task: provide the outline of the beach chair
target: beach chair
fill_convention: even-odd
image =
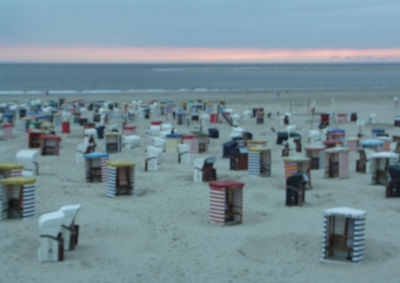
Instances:
[[[106,182],[107,180],[107,167],[106,163],[107,163],[109,157],[109,153],[97,152],[91,152],[93,153],[86,154],[84,155],[85,161],[85,171],[86,181],[89,182]]]
[[[108,132],[104,134],[104,143],[105,151],[108,153],[116,153],[121,152],[121,135],[117,132]]]
[[[199,158],[195,159],[194,163],[193,172],[193,178],[194,182],[204,182],[215,181],[217,177],[216,176],[216,171],[213,167],[214,162],[216,161],[215,157],[210,157],[206,158]]]
[[[389,170],[390,178],[386,185],[386,196],[387,198],[396,197],[400,197],[400,165],[390,165],[388,169]]]
[[[22,164],[6,163],[0,163],[0,180],[3,179],[12,177],[21,176],[22,174],[23,166]],[[1,195],[0,198],[1,200]]]
[[[59,211],[63,213],[64,216],[62,220],[61,225],[62,236],[64,240],[64,250],[73,250],[78,243],[79,231],[79,225],[76,225],[75,222],[77,214],[79,211],[81,206],[80,204],[76,204],[74,205],[70,205],[64,206],[59,209]]]
[[[167,134],[165,144],[166,142],[166,153],[176,153],[178,148],[177,148],[181,143],[182,139],[182,135],[178,134]]]
[[[107,196],[112,197],[119,195],[126,194],[131,195],[134,191],[134,174],[135,164],[131,162],[119,160],[120,161],[107,161]]]
[[[298,156],[290,156],[292,157],[287,157],[283,158],[285,171],[285,176],[286,180],[291,176],[298,173],[304,174],[306,179],[307,189],[312,189],[311,178],[311,162],[310,158],[306,157]]]
[[[264,108],[262,107],[258,107],[256,110],[255,116],[256,118],[256,123],[259,124],[264,124],[264,115],[265,117]]]
[[[122,141],[124,147],[133,148],[140,147],[141,141],[141,137],[136,135],[130,135],[128,136],[123,136]]]
[[[161,162],[162,148],[157,147],[153,146],[147,146],[146,150],[147,152],[147,157],[145,160],[145,172],[148,171],[157,171],[159,170],[159,166]]]
[[[40,216],[38,221],[39,227],[39,236],[40,234],[38,254],[39,261],[64,261],[64,240],[62,236],[62,223],[64,219],[64,213],[61,211],[57,211],[55,212],[47,213]]]
[[[229,155],[230,159],[230,169],[233,170],[248,170],[248,149],[245,147],[238,147],[236,150]]]
[[[211,223],[219,224],[224,225],[230,225],[241,224],[243,220],[243,191],[244,183],[234,181],[230,180],[219,180],[209,182],[210,192],[210,198],[209,221]]]
[[[209,128],[208,130],[208,134],[209,138],[219,138],[219,130],[216,128]]]
[[[320,163],[323,163],[321,162],[320,161],[321,151],[324,151],[322,150],[327,149],[323,146],[308,146],[310,147],[305,147],[306,156],[309,158],[310,158],[310,169],[319,169],[320,167]]]
[[[338,261],[349,261],[354,263],[358,263],[362,261],[364,257],[365,235],[365,225],[366,211],[344,207],[336,208],[329,209],[324,212],[324,218],[322,248],[322,254],[321,261],[329,261],[333,260]]]
[[[41,155],[59,155],[59,150],[60,146],[61,138],[55,135],[44,135],[42,136],[41,151]]]
[[[76,151],[75,162],[78,164],[83,163],[84,159],[83,157],[86,153],[89,145],[85,142],[82,142],[76,146]]]
[[[178,163],[183,163],[181,164],[189,165],[190,163],[190,149],[189,145],[185,144],[179,144],[177,145],[178,159]]]
[[[290,176],[286,179],[286,205],[289,206],[294,206],[298,205],[299,206],[303,205],[303,204],[305,200],[305,186],[307,182],[308,176],[303,173],[297,173]]]
[[[391,152],[380,152],[376,153],[373,153],[370,158],[371,176],[372,177],[371,182],[373,184],[379,184],[386,185],[390,178],[389,177],[389,166],[392,165],[397,165],[399,160],[399,155],[395,153]]]
[[[252,147],[248,147],[248,171],[249,175],[256,176],[267,177],[271,176],[271,149],[264,146],[256,146]]]
[[[325,155],[324,160],[325,178],[335,178],[333,177],[345,178],[349,177],[349,152],[348,148],[340,147],[335,147],[333,148],[328,148],[323,151]]]

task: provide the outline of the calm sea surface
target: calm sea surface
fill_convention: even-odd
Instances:
[[[80,93],[84,94],[101,93],[130,93],[197,92],[218,91],[222,92],[245,91],[261,91],[266,90],[273,91],[296,90],[393,90],[400,90],[400,64],[0,64],[0,95],[21,94],[41,94],[47,90],[53,94],[61,94]]]

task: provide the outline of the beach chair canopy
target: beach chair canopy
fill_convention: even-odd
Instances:
[[[383,146],[383,141],[375,139],[371,139],[369,140],[365,140],[360,143],[361,146]]]
[[[58,210],[63,213],[64,217],[63,216],[62,224],[68,227],[75,221],[76,216],[80,209],[81,205],[79,204],[74,204],[76,205],[71,205],[63,206]]]
[[[46,235],[51,236],[55,238],[61,233],[62,222],[64,217],[64,213],[61,211],[57,211],[55,212],[47,213],[40,216],[39,220],[38,220],[40,235]]]
[[[286,179],[286,185],[290,187],[300,189],[302,183],[306,183],[308,179],[307,175],[302,173],[297,173],[290,176]]]
[[[366,211],[352,208],[344,207],[338,207],[340,208],[335,208],[329,209],[324,211],[324,215],[327,216],[342,216],[354,218],[365,218],[366,214]]]
[[[107,166],[112,167],[117,167],[115,168],[124,167],[134,167],[135,165],[135,164],[129,161],[121,160],[116,160],[112,161],[107,161]]]
[[[23,165],[24,167],[24,169],[30,169],[32,170],[34,166],[33,167],[33,162],[36,162],[38,157],[39,152],[38,150],[30,149],[25,149],[18,151],[16,155],[16,159],[17,163]]]
[[[18,170],[23,169],[24,166],[20,164],[8,163],[0,163],[0,170]]]
[[[209,182],[209,186],[212,188],[223,188],[232,189],[241,188],[245,185],[244,183],[231,180],[219,180],[217,181],[213,181]]]
[[[393,152],[376,152],[371,155],[371,158],[383,158],[394,159],[398,160],[399,156],[399,155]]]
[[[211,164],[215,162],[216,161],[216,157],[209,157],[205,159],[205,163],[206,163],[210,164],[211,162]]]
[[[345,130],[343,129],[331,128],[327,130],[329,133],[345,133]]]
[[[109,156],[109,154],[104,152],[94,152],[86,154],[85,153],[84,158],[90,159],[101,158],[108,158]]]
[[[175,134],[168,134],[167,133],[166,138],[176,138],[180,139],[183,137],[181,136],[183,135],[179,134],[173,133]]]
[[[238,146],[238,143],[234,141],[230,141],[223,144],[223,157],[228,157],[226,156],[233,155],[235,153]]]

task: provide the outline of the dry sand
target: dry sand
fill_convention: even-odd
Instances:
[[[323,169],[312,171],[313,190],[306,192],[306,204],[302,207],[286,207],[284,169],[280,147],[275,144],[276,136],[270,129],[285,130],[275,113],[289,112],[289,99],[292,99],[294,124],[302,135],[303,146],[307,145],[307,132],[310,128],[310,117],[307,113],[307,97],[316,98],[318,112],[330,111],[330,97],[335,97],[334,106],[336,112],[357,112],[359,118],[368,120],[369,113],[376,112],[378,124],[371,127],[384,127],[389,134],[400,135],[400,128],[393,128],[394,109],[393,98],[396,92],[370,91],[366,92],[320,93],[282,92],[278,98],[275,93],[198,94],[110,96],[88,96],[87,99],[104,99],[124,101],[159,99],[172,99],[176,102],[199,98],[205,100],[225,99],[228,107],[241,115],[244,110],[263,105],[266,111],[275,114],[262,125],[256,125],[255,120],[241,121],[240,126],[253,133],[254,140],[267,140],[272,149],[272,176],[268,178],[249,177],[247,171],[230,171],[228,159],[222,159],[222,144],[228,140],[231,127],[225,124],[210,124],[220,130],[220,139],[210,139],[210,151],[206,154],[192,156],[192,160],[198,156],[217,156],[216,166],[218,179],[231,179],[244,182],[244,223],[234,226],[220,226],[208,223],[209,188],[207,183],[192,183],[192,166],[178,164],[176,154],[163,154],[160,171],[156,172],[144,172],[145,146],[152,141],[145,133],[151,121],[140,119],[134,122],[142,139],[142,147],[131,149],[123,148],[122,153],[110,155],[111,160],[128,160],[136,163],[135,195],[131,196],[106,197],[106,184],[90,184],[85,182],[84,164],[75,164],[75,146],[82,141],[80,125],[72,124],[71,135],[58,134],[62,136],[61,156],[39,156],[40,172],[36,185],[36,217],[30,220],[8,219],[0,222],[0,282],[379,282],[400,282],[400,233],[399,222],[400,204],[398,199],[385,199],[384,186],[370,185],[371,175],[355,173],[356,153],[350,154],[350,177],[346,179],[323,179]],[[329,208],[345,206],[367,210],[365,258],[361,264],[343,263],[320,263],[322,236],[323,211]],[[42,263],[37,259],[38,237],[37,220],[41,214],[54,211],[65,204],[83,204],[76,221],[80,226],[79,244],[74,251],[66,251],[64,262]],[[14,128],[14,139],[0,142],[1,162],[15,161],[15,152],[26,147],[25,133]],[[358,130],[355,122],[339,126],[346,130],[347,137],[356,135]],[[366,138],[370,137],[371,126],[366,125],[363,131]],[[1,97],[2,100],[23,100],[28,97]],[[191,128],[176,126],[180,133],[190,132]],[[98,141],[98,151],[103,150],[103,141]],[[51,96],[41,99],[57,99]],[[153,116],[152,120],[161,119]]]

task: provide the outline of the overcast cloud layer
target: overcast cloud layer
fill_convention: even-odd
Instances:
[[[237,48],[387,48],[400,47],[400,0],[303,0],[299,1],[279,0],[203,0],[199,1],[169,0],[68,0],[61,1],[52,0],[0,0],[0,45],[83,46],[87,45],[106,46],[224,47]]]

